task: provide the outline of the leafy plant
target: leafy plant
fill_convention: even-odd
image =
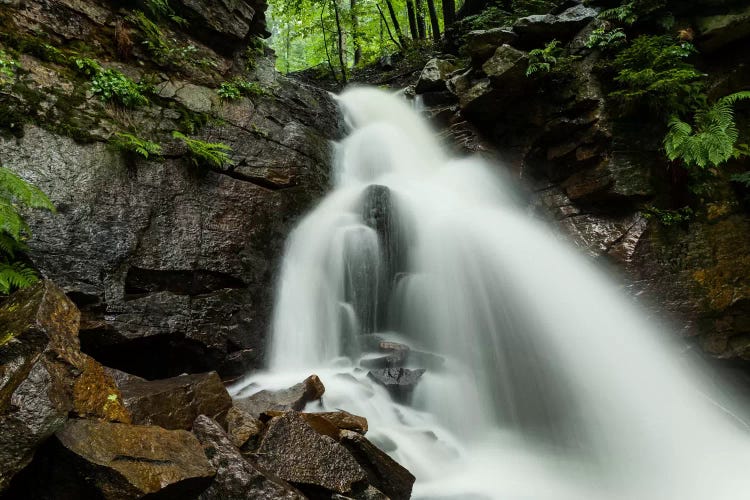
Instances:
[[[750,91],[745,91],[732,94],[719,99],[715,103],[696,112],[693,120],[694,126],[681,120],[678,116],[673,116],[669,122],[669,131],[664,141],[666,153],[670,160],[680,159],[689,167],[715,167],[740,154],[735,146],[739,136],[734,117],[734,104],[740,100],[750,99]]]
[[[742,173],[730,176],[730,181],[735,183],[742,184],[746,188],[750,188],[750,170]]]
[[[118,150],[137,154],[148,160],[152,156],[160,156],[162,153],[162,147],[157,143],[149,141],[128,133],[118,133],[110,140],[110,143],[114,148]]]
[[[54,212],[55,208],[47,196],[40,190],[6,168],[0,166],[0,294],[6,294],[34,283],[37,279],[35,272],[16,259],[18,251],[22,251],[26,248],[24,240],[30,233],[29,227],[19,212],[20,207],[25,206],[29,208],[42,209]]]
[[[694,215],[693,210],[688,206],[675,210],[664,210],[651,206],[645,208],[642,212],[644,217],[647,219],[656,219],[663,225],[670,226],[682,223],[691,220]]]
[[[86,76],[93,77],[102,72],[102,68],[98,61],[88,58],[77,58],[72,60],[76,70]]]
[[[667,3],[666,0],[631,0],[625,2],[618,6],[602,11],[599,16],[601,19],[605,19],[617,21],[627,25],[632,25],[641,18],[653,13],[664,7]]]
[[[182,141],[186,146],[192,161],[197,165],[204,165],[222,168],[233,164],[230,155],[232,151],[231,147],[222,143],[212,143],[190,138],[177,131],[173,131],[173,137]]]
[[[18,63],[4,51],[0,49],[0,86],[3,86],[12,83],[15,78],[16,71],[18,67]]]
[[[548,73],[557,62],[563,51],[558,40],[551,40],[544,48],[531,50],[528,55],[529,63],[526,72],[527,77],[539,72]]]
[[[222,83],[217,92],[220,98],[224,100],[235,100],[245,96],[256,96],[263,95],[265,92],[258,82],[250,82],[238,77],[232,80]]]
[[[192,56],[197,53],[198,49],[193,45],[179,45],[176,40],[167,38],[159,26],[150,19],[141,11],[135,11],[128,19],[139,29],[143,37],[142,42],[158,64],[167,65],[173,65],[181,61],[186,61]],[[176,19],[185,21],[177,17]]]
[[[643,102],[654,109],[668,114],[687,111],[699,104],[704,97],[702,79],[704,75],[684,59],[696,52],[693,45],[687,42],[679,42],[669,36],[652,36],[644,35],[635,39],[630,46],[620,52],[613,62],[613,66],[618,73],[614,79],[620,88],[609,95],[627,105]]]
[[[610,50],[620,48],[625,42],[626,44],[627,37],[624,31],[620,28],[610,29],[607,25],[594,30],[589,36],[586,42],[586,46],[590,49]]]
[[[149,87],[135,82],[117,70],[111,69],[107,69],[98,73],[92,78],[91,87],[91,91],[103,101],[108,102],[114,102],[122,105],[126,107],[134,107],[147,105],[149,101],[145,94]]]

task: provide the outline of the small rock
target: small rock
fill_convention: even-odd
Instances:
[[[202,414],[223,421],[233,402],[218,375],[214,372],[204,374],[184,375],[167,379],[152,381],[131,380],[121,384],[120,388],[125,406],[131,414],[134,423],[146,425],[156,425],[169,429],[190,429],[195,418]]]
[[[262,431],[264,426],[262,422],[249,414],[234,406],[228,411],[226,419],[228,436],[233,445],[240,449],[250,442],[252,438],[259,436]]]
[[[372,370],[368,373],[368,377],[386,388],[396,400],[403,402],[407,401],[425,370],[421,369],[412,370],[404,368],[388,368],[384,369]]]
[[[446,89],[446,81],[450,73],[454,72],[457,68],[454,61],[435,58],[429,61],[423,69],[415,88],[417,94],[433,91],[440,91]]]
[[[318,434],[298,412],[290,411],[281,416],[273,419],[269,424],[268,429],[261,442],[256,455],[259,465],[298,487],[304,491],[306,487],[316,487],[343,494],[351,492],[354,486],[365,482],[366,478],[365,472],[345,448],[330,437]]]
[[[231,442],[229,437],[215,421],[201,414],[194,423],[193,431],[202,445],[211,465],[217,470],[216,476],[210,486],[199,496],[200,500],[245,499],[262,500],[289,499],[302,500],[305,496],[281,479],[266,474],[257,469],[253,462],[243,457],[239,450]]]
[[[325,388],[320,380],[316,375],[312,375],[300,383],[288,389],[277,391],[273,391],[263,390],[246,398],[236,400],[234,404],[240,409],[257,418],[264,412],[270,410],[281,411],[294,410],[298,411],[302,410],[307,403],[321,398],[325,390]]]
[[[365,471],[370,484],[386,495],[392,500],[409,500],[415,478],[410,472],[374,445],[366,438],[360,434],[350,431],[341,431],[341,442],[352,454]]]

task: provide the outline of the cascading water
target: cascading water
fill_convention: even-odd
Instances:
[[[369,418],[369,437],[417,476],[414,498],[699,500],[750,498],[750,479],[745,470],[750,463],[747,428],[710,399],[697,376],[680,362],[675,348],[665,341],[666,334],[642,319],[642,315],[597,269],[554,236],[543,224],[526,216],[514,201],[514,193],[480,159],[449,160],[422,119],[399,99],[378,90],[360,88],[345,92],[339,99],[352,133],[337,146],[336,188],[301,222],[289,239],[280,280],[267,372],[253,375],[232,389],[238,395],[288,386],[315,372],[327,386],[323,402],[308,406],[308,410],[340,408]],[[360,364],[371,358],[366,340],[374,334],[444,358],[428,368],[409,400],[394,401],[386,390],[369,379]],[[411,362],[417,368],[438,357],[425,354]]]

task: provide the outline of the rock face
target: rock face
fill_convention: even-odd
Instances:
[[[75,381],[83,362],[79,349],[77,335],[79,313],[75,306],[60,289],[45,281],[12,296],[0,309],[0,491],[6,488],[13,476],[30,462],[36,448],[65,424],[69,414],[74,408],[74,391]]]
[[[30,498],[71,500],[83,498],[128,499],[150,497],[173,499],[194,498],[208,487],[215,474],[195,436],[186,431],[170,431],[150,426],[137,426],[88,420],[70,420],[44,448],[29,468],[22,473],[12,487],[9,498]]]
[[[255,34],[263,32],[264,2],[183,0],[180,7],[190,21],[185,31],[164,25],[164,37],[197,51],[187,61],[166,61],[148,50],[141,31],[114,2],[21,2],[3,6],[0,32],[14,34],[21,51],[19,72],[13,91],[0,96],[0,106],[18,120],[0,120],[0,162],[45,190],[58,208],[58,215],[29,214],[33,235],[29,253],[34,265],[63,288],[82,311],[81,343],[84,351],[106,365],[151,379],[216,370],[223,376],[239,375],[258,365],[263,350],[273,294],[272,280],[289,227],[327,187],[330,158],[329,140],[339,135],[336,106],[327,94],[279,76],[273,70],[273,62],[257,49],[253,68],[245,67],[247,46],[258,47]],[[89,77],[21,49],[41,37],[73,61],[69,46],[108,40],[91,48],[91,57],[134,78],[153,79],[157,93],[148,106],[119,110],[89,95]],[[173,129],[206,141],[224,143],[232,147],[232,165],[195,167],[186,157],[186,147],[171,138]],[[165,154],[148,160],[107,147],[114,133],[137,129],[139,137],[161,143]],[[258,84],[263,92],[231,102],[222,102],[215,91],[220,84],[240,74]],[[121,47],[111,45],[119,32]]]
[[[344,447],[333,439],[319,434],[296,412],[290,411],[271,421],[256,453],[259,465],[298,487],[304,491],[308,488],[320,488],[342,494],[352,491],[355,486],[366,481],[366,473]]]
[[[196,417],[202,414],[225,422],[227,413],[232,405],[232,401],[221,380],[215,372],[204,374],[184,375],[168,379],[152,381],[133,380],[121,383],[119,387],[121,391],[124,404],[131,415],[133,423],[144,425],[155,425],[168,429],[190,429]]]
[[[268,500],[301,500],[305,498],[302,494],[281,479],[270,476],[258,470],[252,462],[243,457],[218,424],[208,417],[200,416],[193,425],[193,430],[202,444],[211,464],[217,471],[216,476],[210,486],[200,496],[200,500],[241,499]]]

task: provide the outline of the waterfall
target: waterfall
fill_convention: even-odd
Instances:
[[[290,234],[281,271],[266,372],[254,374],[233,389],[235,393],[286,387],[316,372],[327,387],[322,403],[308,404],[308,411],[340,408],[369,418],[369,437],[417,476],[413,497],[422,499],[643,500],[739,499],[749,494],[750,478],[744,469],[750,458],[746,428],[718,407],[696,370],[681,361],[670,332],[643,319],[643,315],[599,269],[558,238],[545,224],[529,217],[518,203],[513,187],[499,176],[496,168],[478,159],[450,159],[426,124],[404,101],[379,90],[359,88],[344,92],[338,99],[351,132],[338,146],[334,190]],[[408,358],[407,367],[427,369],[411,394],[398,399],[367,376],[373,338],[409,345],[415,355]]]

